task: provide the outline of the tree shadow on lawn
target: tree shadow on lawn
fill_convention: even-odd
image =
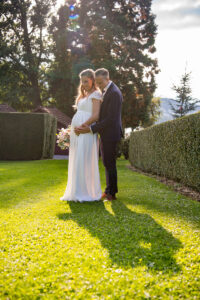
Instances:
[[[111,214],[105,207],[103,202],[91,203],[81,203],[68,202],[71,209],[71,213],[66,213],[58,214],[59,219],[67,221],[68,220],[76,221],[78,225],[85,228],[94,236],[100,240],[102,247],[107,248],[112,262],[120,267],[126,267],[147,266],[148,270],[155,271],[161,271],[164,273],[175,273],[180,271],[181,269],[173,256],[178,249],[182,247],[182,243],[155,221],[152,217],[147,214],[138,213],[134,212],[126,207],[123,202],[118,200],[110,203],[114,214]]]
[[[57,186],[62,186],[63,183],[63,189],[65,188],[67,180],[67,167],[68,161],[59,160],[34,160],[32,161],[0,161],[0,178],[2,175],[2,184],[0,187],[0,208],[10,208],[14,207],[24,201],[29,202],[36,201],[40,201],[40,197],[45,192],[50,194]]]

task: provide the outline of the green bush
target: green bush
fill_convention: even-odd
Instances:
[[[21,112],[6,113],[0,112],[0,160],[34,160],[48,158],[52,158],[54,154],[55,145],[56,139],[56,135],[57,121],[55,117],[51,115],[44,113],[19,113]]]
[[[130,138],[129,153],[129,159],[132,165],[142,170],[164,176],[179,181],[200,191],[200,113],[193,114],[152,126],[141,131],[132,133]]]
[[[128,160],[129,158],[129,147],[130,137],[125,138],[121,139],[119,149],[120,147],[120,154],[123,154],[125,159]]]

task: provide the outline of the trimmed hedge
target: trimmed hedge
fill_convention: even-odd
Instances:
[[[192,187],[200,192],[200,113],[195,113],[190,115],[149,127],[141,131],[131,133],[129,148],[129,159],[131,164],[137,168],[156,174],[170,178]]]
[[[56,140],[57,119],[53,116],[49,114],[43,113],[28,113],[14,112],[8,113],[0,112],[0,160],[35,160],[47,158],[53,158]]]

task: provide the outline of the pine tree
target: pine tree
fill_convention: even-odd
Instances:
[[[185,69],[185,73],[182,75],[180,85],[178,85],[180,86],[173,84],[172,89],[175,91],[177,95],[177,99],[175,100],[174,101],[178,104],[175,106],[170,103],[171,108],[174,113],[172,113],[172,115],[174,118],[178,118],[183,116],[187,114],[188,112],[193,111],[195,110],[196,106],[196,104],[200,102],[199,100],[195,100],[191,95],[192,92],[190,86],[190,78],[191,72],[187,72]]]

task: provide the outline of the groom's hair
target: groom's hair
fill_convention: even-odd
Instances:
[[[107,69],[103,68],[100,68],[96,70],[95,73],[95,77],[99,76],[103,76],[107,78],[109,78],[109,71]]]

